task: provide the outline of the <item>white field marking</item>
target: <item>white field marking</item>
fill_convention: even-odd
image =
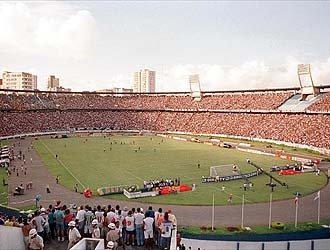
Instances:
[[[126,170],[125,172],[126,172],[133,177],[139,180],[143,181],[145,180],[137,176],[130,172],[131,171]]]
[[[14,202],[10,202],[10,204],[20,204],[32,201],[35,201],[35,199],[28,199],[26,200]],[[43,202],[55,202],[55,200],[44,200],[42,199]]]
[[[186,176],[183,176],[184,179],[189,180],[199,180],[202,178],[194,178]]]
[[[72,173],[60,159],[57,159],[57,160],[67,171],[85,190],[86,186],[83,184],[82,183],[76,176]],[[55,157],[55,155],[51,150],[46,144],[43,143],[45,142],[41,142],[48,151]]]
[[[224,193],[228,194],[228,196],[231,192],[222,191],[222,189],[216,187],[216,188],[213,189],[219,190]],[[233,196],[238,198],[238,199],[242,200],[242,197],[237,195],[232,194],[234,195]],[[251,203],[256,203],[254,202],[253,202],[245,198],[244,200]]]
[[[35,201],[35,199],[28,199],[26,200],[14,202],[10,202],[10,204],[19,204],[31,201]]]

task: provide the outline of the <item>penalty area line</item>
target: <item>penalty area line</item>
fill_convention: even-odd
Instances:
[[[126,170],[125,172],[132,176],[133,177],[141,181],[145,181],[143,179],[137,176],[130,172],[131,171]]]
[[[194,178],[187,176],[183,176],[183,178],[189,181],[198,180],[200,180],[200,178]]]
[[[60,159],[56,159],[66,170],[85,190],[86,186],[72,173]],[[43,142],[41,142],[48,151],[50,153],[55,157],[55,155],[49,147]]]

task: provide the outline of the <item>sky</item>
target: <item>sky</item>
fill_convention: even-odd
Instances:
[[[16,1],[0,2],[0,71],[25,71],[38,75],[38,89],[46,90],[47,78],[51,74],[60,78],[60,85],[76,91],[108,89],[115,87],[131,88],[133,84],[133,72],[146,68],[156,71],[156,91],[189,91],[189,74],[199,74],[202,91],[230,90],[287,87],[298,87],[297,65],[301,63],[311,64],[312,76],[316,85],[330,85],[330,1],[167,1]]]

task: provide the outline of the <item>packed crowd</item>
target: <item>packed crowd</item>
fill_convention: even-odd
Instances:
[[[320,99],[311,105],[308,109],[308,110],[313,111],[317,111],[317,112],[321,111],[326,112],[330,112],[330,93],[326,93],[328,94],[324,94],[324,96]]]
[[[315,114],[275,113],[271,114],[263,113],[227,113],[203,112],[133,111],[97,111],[44,111],[22,112],[5,112],[1,113],[0,128],[0,136],[5,136],[17,134],[39,132],[47,132],[74,129],[93,129],[132,130],[147,130],[161,132],[168,131],[213,134],[223,134],[241,136],[252,138],[262,138],[314,146],[321,148],[330,148],[330,116],[323,114]]]
[[[132,109],[155,110],[163,110],[167,109],[176,110],[182,109],[207,110],[276,110],[282,103],[293,95],[293,92],[286,91],[284,92],[268,92],[260,93],[256,92],[234,93],[209,94],[205,94],[200,101],[194,101],[190,95],[136,95],[118,96],[90,94],[50,94],[46,93],[30,94],[0,94],[0,106],[2,110],[25,110],[54,109],[60,110],[77,109]]]
[[[78,207],[75,204],[68,206],[57,200],[56,204],[49,205],[48,208],[41,206],[39,209],[25,217],[6,216],[0,213],[0,225],[20,227],[23,233],[26,249],[43,249],[46,243],[56,240],[59,242],[68,242],[67,250],[73,247],[80,239],[84,237],[104,239],[106,249],[115,249],[128,245],[145,246],[146,249],[154,249],[154,247],[161,249],[170,249],[172,231],[177,225],[177,221],[176,217],[171,210],[164,212],[161,207],[155,212],[150,205],[145,212],[141,207],[128,209],[126,206],[122,208],[117,204],[114,208],[110,205],[101,207],[100,205],[92,207],[88,205]]]

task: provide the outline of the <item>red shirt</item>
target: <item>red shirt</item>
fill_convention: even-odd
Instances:
[[[74,220],[74,214],[72,213],[68,213],[70,214],[65,215],[64,220],[64,221],[67,225],[70,221]]]

